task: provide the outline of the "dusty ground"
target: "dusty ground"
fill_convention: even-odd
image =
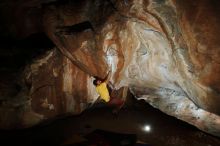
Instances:
[[[8,145],[14,143],[17,145],[61,145],[66,145],[74,143],[77,135],[85,135],[91,132],[96,129],[99,129],[123,133],[136,134],[139,141],[144,142],[153,146],[220,146],[220,139],[207,134],[202,132],[195,128],[187,124],[172,117],[168,116],[157,110],[153,108],[147,104],[141,101],[133,101],[132,105],[127,105],[126,107],[122,108],[120,112],[116,115],[112,113],[112,109],[104,107],[91,108],[85,111],[80,115],[76,116],[66,117],[59,118],[54,121],[48,121],[43,124],[27,129],[20,130],[6,131],[0,131],[1,142],[0,145]],[[142,128],[146,125],[151,125],[151,132],[145,132]]]

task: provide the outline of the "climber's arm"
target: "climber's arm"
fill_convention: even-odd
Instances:
[[[102,81],[108,83],[110,79],[112,72],[112,70],[110,70],[107,75],[104,79],[104,81]]]

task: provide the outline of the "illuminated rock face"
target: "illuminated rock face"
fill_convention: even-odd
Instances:
[[[31,83],[30,93],[32,100],[32,109],[36,112],[43,115],[45,119],[46,118],[50,118],[60,114],[66,114],[64,113],[75,114],[80,112],[85,108],[86,104],[94,101],[95,90],[90,90],[94,88],[90,79],[87,74],[86,74],[75,66],[70,60],[60,54],[57,50],[53,50],[48,52],[43,56],[26,68],[26,73],[27,72],[25,81]]]
[[[127,85],[137,99],[143,99],[162,111],[194,125],[200,129],[215,135],[220,136],[220,108],[219,103],[220,79],[219,75],[220,69],[219,60],[218,62],[220,41],[218,36],[220,20],[218,17],[217,4],[204,0],[188,1],[175,0],[171,1],[157,0],[148,1],[142,0],[114,0],[110,1],[96,0],[84,0],[71,3],[53,3],[46,5],[44,9],[43,22],[45,31],[57,47],[29,67],[26,72],[25,79],[30,85],[31,110],[41,115],[41,117],[49,118],[66,113],[78,113],[87,107],[87,103],[93,102],[97,99],[97,95],[92,84],[92,76],[104,77],[111,67],[113,73],[110,79],[116,90]]]

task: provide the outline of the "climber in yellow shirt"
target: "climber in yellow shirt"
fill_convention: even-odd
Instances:
[[[101,79],[97,77],[95,77],[95,81],[94,79],[93,83],[96,87],[96,90],[98,94],[99,94],[101,99],[105,101],[108,105],[115,105],[119,108],[117,109],[120,109],[124,103],[124,101],[118,98],[114,98],[110,96],[109,89],[108,91],[107,85],[109,81],[111,73],[111,70],[106,77],[104,78],[106,79]]]
[[[99,95],[100,95],[101,99],[102,99],[106,102],[109,102],[110,100],[110,98],[109,91],[108,91],[106,82],[102,82],[98,81],[99,82],[96,87],[96,90]]]
[[[109,102],[110,100],[110,96],[109,91],[107,87],[107,83],[109,82],[111,70],[106,77],[104,80],[103,78],[103,80],[97,77],[95,77],[95,81],[94,79],[93,83],[96,87],[96,92],[100,95],[101,99],[102,99],[106,102]]]

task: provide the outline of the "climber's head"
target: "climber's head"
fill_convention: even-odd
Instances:
[[[97,86],[101,84],[102,82],[102,80],[98,77],[94,77],[95,79],[93,82],[94,85]]]

